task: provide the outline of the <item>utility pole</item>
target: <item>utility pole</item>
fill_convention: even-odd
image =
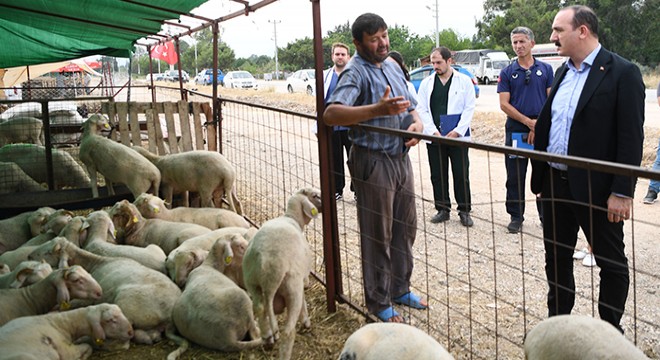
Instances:
[[[439,9],[438,4],[438,0],[435,0],[435,7],[436,8],[432,9],[428,6],[426,6],[427,9],[436,11],[434,16],[435,18],[435,46],[436,48],[440,46],[439,43],[439,15],[438,13]]]
[[[275,70],[276,80],[279,80],[279,70],[278,57],[277,36],[277,31],[276,27],[277,23],[281,23],[281,21],[275,20],[268,20],[269,23],[273,23],[274,27],[274,35],[275,55]]]

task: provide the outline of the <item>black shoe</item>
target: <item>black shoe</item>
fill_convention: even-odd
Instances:
[[[646,204],[652,204],[656,201],[658,194],[655,190],[651,189],[649,189],[647,193],[647,194],[643,200],[643,203]]]
[[[459,212],[459,216],[461,224],[464,226],[468,227],[472,227],[474,223],[473,222],[469,213],[467,212]]]
[[[436,215],[433,216],[430,220],[431,223],[441,223],[446,221],[449,220],[450,216],[449,212],[446,210],[439,210]]]
[[[508,224],[507,229],[509,233],[515,234],[520,232],[522,228],[522,221],[520,220],[514,219]]]

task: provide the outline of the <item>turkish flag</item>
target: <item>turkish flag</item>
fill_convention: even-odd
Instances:
[[[178,56],[173,42],[172,41],[156,46],[152,49],[150,54],[151,58],[159,59],[164,61],[170,65],[176,64],[178,61]]]

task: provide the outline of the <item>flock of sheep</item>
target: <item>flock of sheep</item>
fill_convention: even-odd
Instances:
[[[289,198],[284,215],[265,222],[259,229],[253,228],[245,219],[233,185],[236,177],[233,167],[222,155],[204,150],[162,156],[152,154],[139,147],[129,148],[101,135],[111,126],[103,115],[93,115],[83,123],[79,157],[88,172],[64,169],[57,181],[64,186],[91,187],[93,196],[98,198],[97,171],[104,176],[109,192],[113,193],[113,183],[125,184],[136,198],[132,203],[122,199],[110,208],[79,217],[64,209],[42,208],[0,221],[0,358],[70,359],[87,358],[94,350],[127,350],[131,343],[152,344],[168,338],[179,347],[167,356],[174,360],[185,352],[190,342],[219,351],[241,351],[261,346],[272,347],[277,343],[280,359],[291,359],[298,321],[305,327],[311,327],[304,292],[312,266],[312,254],[304,234],[304,227],[321,212],[321,192],[314,188],[299,189]],[[644,354],[607,323],[590,317],[558,316],[543,321],[526,335],[524,356],[528,359],[645,359]],[[364,326],[349,337],[340,355],[340,360],[375,359],[454,359],[439,343],[423,331],[406,324],[375,323]],[[4,155],[28,147],[33,154],[40,144],[13,144],[0,148],[0,169],[21,170],[37,184],[44,181],[15,161],[2,163]],[[202,208],[168,207],[174,194],[184,194],[188,191],[199,193]],[[287,309],[281,332],[276,316]],[[220,208],[223,197],[228,201],[229,209]]]

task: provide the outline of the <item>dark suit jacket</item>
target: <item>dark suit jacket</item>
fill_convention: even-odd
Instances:
[[[601,48],[595,59],[579,99],[569,134],[568,155],[639,166],[642,154],[645,90],[640,70],[636,65],[605,49]],[[606,206],[607,199],[612,192],[633,197],[636,178],[617,176],[600,172],[592,172],[590,180],[588,172],[584,169],[568,167],[568,177],[571,193],[574,199],[589,204],[589,180],[591,184],[592,204]],[[535,150],[546,151],[548,145],[551,122],[551,106],[559,86],[568,69],[565,64],[557,70],[551,92],[540,114],[535,127]],[[531,190],[537,194],[542,191],[544,178],[550,166],[545,162],[532,160]]]

